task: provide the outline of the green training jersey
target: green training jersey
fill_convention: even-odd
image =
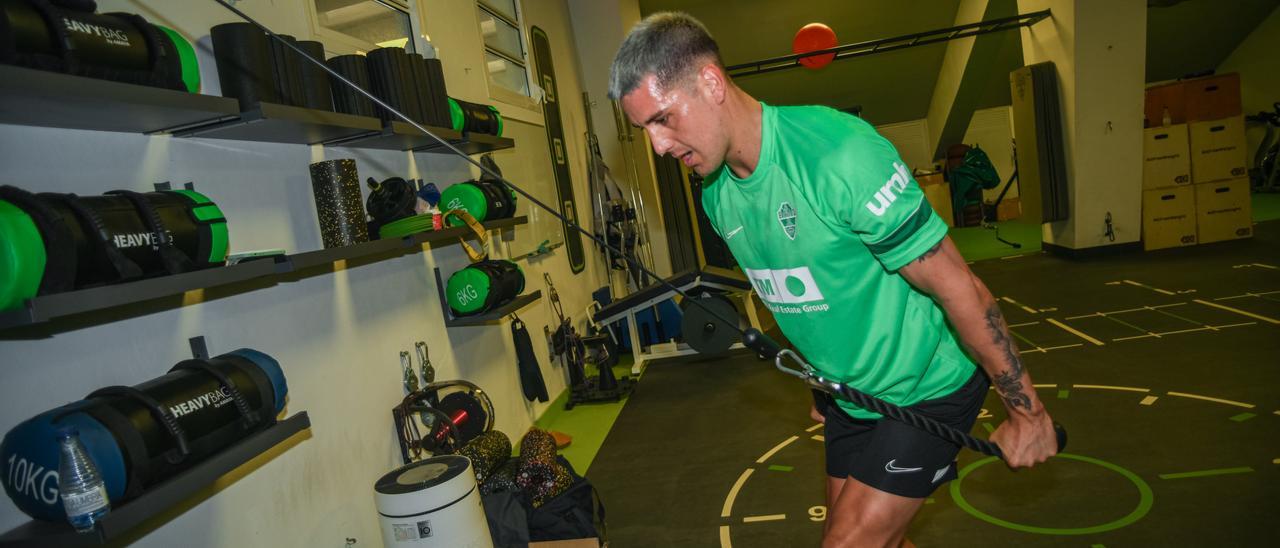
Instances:
[[[735,176],[726,164],[705,179],[702,199],[706,213],[788,339],[822,375],[902,406],[951,394],[974,373],[975,365],[961,348],[940,307],[927,295],[915,289],[897,271],[941,241],[948,228],[934,212],[893,146],[862,119],[825,107],[763,107],[760,159],[753,173],[745,179]],[[839,401],[848,414],[860,418],[879,418],[879,414]]]

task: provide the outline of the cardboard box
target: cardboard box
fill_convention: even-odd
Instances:
[[[1183,186],[1149,190],[1143,191],[1142,234],[1144,249],[1148,251],[1158,249],[1193,245],[1197,243],[1195,192],[1191,186]]]
[[[1143,189],[1146,190],[1191,183],[1191,170],[1188,128],[1186,124],[1144,129],[1144,142]]]
[[[944,179],[941,173],[914,176],[920,186],[932,208],[946,223],[948,227],[954,227],[954,218],[949,184]]]
[[[1242,115],[1240,79],[1238,73],[1231,73],[1184,81],[1185,114],[1188,122],[1217,120]]]
[[[1170,119],[1169,124],[1180,124],[1187,123],[1185,97],[1185,89],[1182,81],[1169,84],[1151,87],[1146,90],[1144,111],[1146,122],[1145,127],[1159,127],[1165,125],[1164,118],[1166,112]]]
[[[1021,205],[1019,197],[1010,197],[1006,196],[997,207],[997,221],[1003,221],[1015,219],[1021,216]]]
[[[1243,115],[1224,119],[1191,123],[1189,133],[1192,182],[1197,184],[1221,181],[1247,176],[1246,155],[1246,146]]]
[[[1201,243],[1205,243],[1252,237],[1251,198],[1248,177],[1234,180],[1194,185],[1196,200],[1196,217],[1198,236]]]

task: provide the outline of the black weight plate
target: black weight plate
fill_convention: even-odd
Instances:
[[[453,418],[458,411],[464,411],[467,415],[456,424],[458,431],[458,438],[463,445],[483,433],[489,418],[480,401],[470,393],[464,392],[453,392],[442,398],[436,408]]]
[[[740,336],[737,329],[740,324],[740,317],[733,304],[724,297],[712,294],[706,294],[699,297],[693,297],[682,303],[683,316],[682,323],[682,331],[684,342],[697,351],[706,354],[718,354],[726,352],[730,346],[739,340]],[[731,321],[734,325],[726,325],[723,320]]]

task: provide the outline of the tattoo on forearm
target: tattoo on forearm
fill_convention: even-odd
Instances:
[[[932,247],[926,251],[912,262],[915,263],[919,263],[924,261],[930,257],[938,253],[941,249],[943,241],[940,241]]]
[[[1010,368],[997,374],[993,380],[999,393],[1010,407],[1021,407],[1030,411],[1031,407],[1030,397],[1025,393],[1021,380],[1024,371],[1015,342],[1011,338],[1005,321],[998,305],[993,303],[985,314],[986,323],[994,344],[1003,351],[1005,360]]]

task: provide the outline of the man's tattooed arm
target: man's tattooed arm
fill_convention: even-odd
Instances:
[[[940,251],[942,247],[943,241],[939,241],[939,242],[915,259],[912,263],[921,263],[936,254]]]
[[[998,305],[993,303],[985,313],[986,326],[992,338],[992,343],[1003,352],[1003,357],[1009,368],[1000,372],[993,377],[993,381],[998,391],[1010,408],[1021,408],[1031,411],[1031,402],[1029,397],[1024,391],[1022,380],[1024,369],[1015,343],[1010,336],[1007,325]]]

